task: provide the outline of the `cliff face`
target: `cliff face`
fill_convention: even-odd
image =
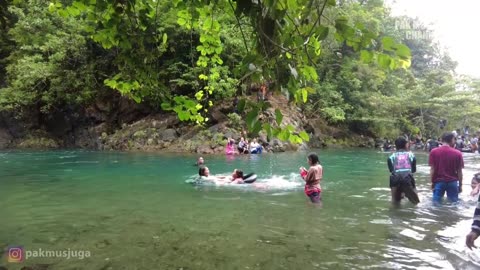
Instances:
[[[202,127],[190,125],[179,121],[175,115],[156,112],[123,98],[118,98],[103,102],[98,102],[89,107],[60,112],[43,118],[41,123],[31,124],[35,121],[13,119],[11,114],[0,114],[0,149],[13,148],[45,149],[60,148],[77,148],[102,150],[186,152],[204,154],[223,153],[227,138],[232,138],[238,141],[242,136],[249,137],[244,130],[244,115],[234,115],[231,100],[220,103],[211,110],[209,125]],[[283,123],[292,125],[298,130],[306,130],[310,135],[311,140],[308,144],[294,145],[275,139],[268,140],[264,134],[259,134],[258,139],[268,151],[276,152],[302,149],[328,147],[374,147],[374,141],[349,132],[345,128],[330,126],[321,119],[306,119],[298,108],[289,104],[284,96],[272,96],[269,101],[272,106],[265,110],[260,117],[264,121],[275,122],[275,109],[279,109],[284,116]]]

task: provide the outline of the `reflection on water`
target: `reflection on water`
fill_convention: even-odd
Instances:
[[[55,258],[30,258],[26,263],[8,264],[4,256],[0,264],[11,269],[20,269],[25,265],[48,264],[50,269],[276,269],[480,269],[480,251],[468,251],[464,245],[465,236],[469,232],[476,199],[469,196],[469,182],[473,174],[480,169],[479,155],[465,155],[465,185],[460,204],[446,204],[441,207],[432,206],[426,154],[418,153],[419,169],[416,178],[422,202],[416,207],[404,201],[399,208],[391,207],[386,154],[360,150],[321,150],[320,157],[325,170],[323,204],[320,208],[308,203],[303,193],[302,181],[298,175],[298,168],[305,165],[305,153],[290,153],[257,155],[204,157],[213,174],[229,174],[236,168],[258,174],[257,185],[195,186],[184,182],[197,176],[196,156],[128,153],[106,153],[79,151],[39,152],[0,152],[0,213],[2,224],[0,228],[0,247],[4,249],[10,245],[23,245],[25,249],[64,250],[89,250],[93,256],[82,260]]]

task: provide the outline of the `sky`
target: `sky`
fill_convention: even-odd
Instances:
[[[448,51],[450,55],[458,64],[456,71],[459,74],[463,74],[478,77],[480,78],[480,28],[480,0],[386,0],[387,5],[392,8],[392,15],[396,16],[405,15],[412,17],[417,17],[432,29],[434,38],[439,41],[440,45]]]

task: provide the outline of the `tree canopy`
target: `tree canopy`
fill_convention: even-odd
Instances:
[[[413,39],[399,29],[394,18],[381,0],[191,0],[187,1],[129,0],[56,0],[49,2],[37,0],[16,0],[5,5],[0,14],[0,25],[4,30],[0,36],[0,62],[6,64],[6,70],[0,69],[0,102],[0,110],[10,110],[26,117],[33,110],[45,114],[68,107],[86,106],[113,90],[139,103],[143,103],[155,110],[174,111],[180,120],[202,125],[209,122],[209,113],[212,106],[224,99],[239,96],[239,105],[250,131],[255,134],[262,130],[270,136],[293,142],[308,140],[308,135],[282,123],[283,115],[277,110],[275,124],[263,122],[260,113],[271,105],[267,102],[252,103],[245,97],[251,84],[271,82],[270,89],[287,95],[292,105],[300,106],[306,116],[323,118],[332,124],[349,126],[352,130],[377,136],[392,136],[403,133],[433,135],[440,131],[439,120],[447,119],[449,129],[458,128],[465,124],[476,125],[480,109],[476,101],[479,83],[466,77],[459,81],[454,74],[455,62],[429,37]],[[423,27],[415,31],[428,31]]]

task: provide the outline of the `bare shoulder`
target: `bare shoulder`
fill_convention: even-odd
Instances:
[[[323,169],[323,167],[319,164],[311,167],[310,166],[310,170],[318,172],[316,171],[322,171]]]

